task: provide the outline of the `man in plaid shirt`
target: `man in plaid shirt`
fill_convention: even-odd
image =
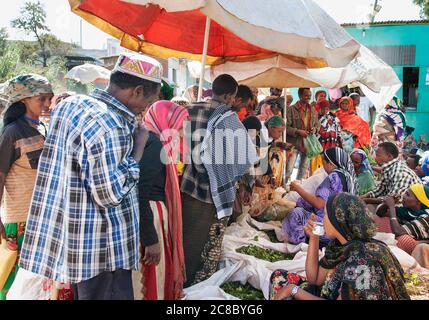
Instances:
[[[376,154],[376,161],[381,165],[382,179],[375,190],[366,194],[361,197],[363,199],[368,203],[375,204],[380,204],[383,202],[383,198],[390,196],[400,199],[411,186],[420,182],[418,177],[414,171],[409,168],[405,162],[399,159],[399,151],[396,145],[390,142],[385,142],[380,144]]]
[[[228,75],[221,75],[213,81],[213,97],[210,101],[194,103],[188,110],[189,114],[189,125],[186,130],[188,136],[192,136],[189,147],[192,153],[191,159],[187,159],[189,163],[185,167],[181,182],[183,226],[183,242],[186,270],[186,279],[185,288],[208,278],[217,270],[224,233],[229,217],[219,219],[212,195],[209,176],[201,158],[201,147],[205,137],[209,120],[213,114],[226,106],[231,107],[237,97],[242,99],[243,104],[247,104],[250,99],[244,96],[237,95],[238,84],[234,78]],[[237,116],[233,121],[241,124]]]
[[[109,86],[106,91],[97,89],[89,96],[78,95],[68,98],[59,104],[52,115],[47,139],[39,162],[38,173],[19,264],[21,268],[62,283],[72,283],[77,299],[133,299],[131,271],[138,269],[138,200],[135,186],[139,178],[139,165],[149,133],[137,124],[135,117],[156,100],[159,94],[163,67],[156,60],[140,55],[121,55],[111,77]]]

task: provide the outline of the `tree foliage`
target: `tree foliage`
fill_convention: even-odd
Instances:
[[[50,31],[46,24],[46,12],[40,1],[34,2],[29,1],[24,3],[24,6],[20,10],[20,16],[11,22],[12,27],[22,30],[28,34],[34,36],[38,44],[40,49],[40,53],[41,61],[44,67],[47,67],[49,57],[47,45],[46,40],[46,33]]]
[[[3,55],[5,52],[7,45],[8,33],[6,28],[0,28],[0,56],[4,56]]]
[[[415,4],[421,7],[421,17],[424,18],[428,18],[429,20],[429,0],[413,0]]]

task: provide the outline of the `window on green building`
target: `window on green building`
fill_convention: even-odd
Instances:
[[[419,81],[419,77],[420,67],[404,67],[403,74],[403,102],[407,109],[413,110],[417,110],[418,94]]]

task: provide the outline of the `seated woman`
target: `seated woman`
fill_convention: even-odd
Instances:
[[[352,98],[346,97],[342,97],[339,103],[340,110],[336,112],[336,116],[337,116],[340,122],[342,130],[348,132],[354,136],[354,148],[362,148],[369,147],[371,143],[371,135],[369,126],[367,122],[356,114]]]
[[[377,224],[380,232],[391,233],[395,234],[398,247],[414,257],[422,267],[429,268],[429,188],[421,184],[415,184],[406,193],[403,198],[403,207],[397,207],[394,198],[390,197],[386,199],[384,204],[377,210],[378,217],[375,218]]]
[[[306,263],[306,280],[295,274],[290,274],[284,270],[277,270],[271,275],[270,299],[277,300],[293,299],[298,300],[410,300],[406,289],[403,269],[396,258],[384,243],[374,239],[377,227],[366,209],[365,203],[355,196],[349,194],[341,193],[328,198],[324,223],[326,234],[334,239],[326,249],[325,256],[319,262],[319,236],[314,234],[315,223],[318,219],[316,215],[312,215],[306,226],[305,231],[310,239]]]
[[[397,237],[398,243],[398,247],[410,254],[411,254],[418,242],[416,241],[429,240],[429,221],[426,221],[429,214],[429,187],[419,184],[414,184],[404,195],[402,201],[402,206],[397,206],[395,198],[391,197],[387,197],[384,203],[377,210],[375,220],[379,228],[379,232],[392,233]]]
[[[301,198],[297,202],[297,207],[283,220],[283,230],[289,243],[295,244],[299,244],[306,241],[306,236],[304,231],[304,227],[312,214],[315,213],[319,222],[323,222],[325,204],[328,198],[332,195],[342,192],[347,192],[355,195],[356,190],[355,186],[356,180],[353,165],[348,154],[339,148],[331,148],[324,151],[323,165],[325,170],[329,175],[318,188],[314,196],[302,188],[299,183],[293,181],[290,187],[290,191],[295,191],[300,194]],[[323,247],[329,243],[330,239],[325,236],[321,238],[320,246]]]
[[[375,188],[374,173],[372,169],[365,151],[356,148],[350,156],[353,163],[357,179],[358,195],[363,195],[371,191]]]

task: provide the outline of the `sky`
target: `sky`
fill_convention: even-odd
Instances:
[[[47,24],[53,33],[63,41],[80,43],[80,18],[71,12],[69,5],[68,0],[41,0],[47,12]],[[324,9],[339,23],[347,23],[368,22],[368,14],[372,11],[372,7],[374,0],[313,0],[317,3]],[[413,0],[381,0],[382,9],[376,18],[376,21],[397,20],[415,20],[420,18],[420,8],[413,4]],[[7,2],[7,6],[2,6],[2,10],[0,10],[0,27],[7,27],[11,39],[20,39],[31,40],[28,36],[18,30],[11,28],[10,21],[19,16],[19,11],[26,0],[0,0],[2,2]],[[102,49],[106,47],[106,40],[111,37],[83,20],[82,26],[83,36],[83,48],[88,49]]]

